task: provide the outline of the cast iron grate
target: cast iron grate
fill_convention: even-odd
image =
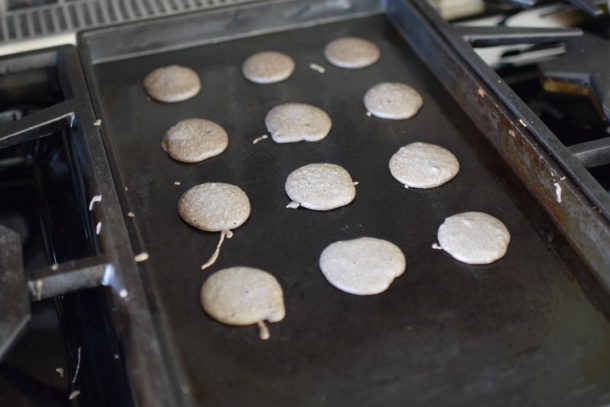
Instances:
[[[566,2],[578,8],[589,15],[598,16],[602,15],[604,12],[604,7],[607,7],[607,0],[566,0]],[[542,4],[546,0],[504,0],[510,3],[517,5],[521,7],[531,7]]]
[[[454,28],[474,48],[481,47],[520,44],[536,45],[554,43],[565,43],[565,53],[556,58],[539,64],[544,89],[557,92],[549,87],[576,87],[588,97],[597,109],[604,121],[608,122],[610,110],[608,96],[610,92],[610,83],[603,74],[603,65],[607,60],[600,57],[610,45],[607,40],[574,28],[539,28],[496,26],[469,26],[461,25]],[[567,144],[550,131],[542,131],[537,134],[538,139],[543,143],[549,152],[559,160],[585,193],[593,202],[598,211],[610,220],[610,195],[603,184],[593,176],[591,169],[610,164],[610,138],[604,134],[600,137],[570,145]],[[507,83],[496,82],[489,84],[506,96],[508,88]],[[522,117],[524,124],[531,123],[532,117]],[[467,51],[470,57],[474,57],[471,51]]]
[[[101,26],[135,21],[174,14],[250,2],[254,0],[70,0],[30,1],[0,0],[0,42],[13,42],[44,37]]]

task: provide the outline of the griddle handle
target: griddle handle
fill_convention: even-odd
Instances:
[[[48,266],[37,270],[29,274],[27,284],[32,300],[39,301],[57,296],[66,294],[80,290],[105,285],[105,281],[113,273],[114,268],[108,261],[105,255],[100,255]]]

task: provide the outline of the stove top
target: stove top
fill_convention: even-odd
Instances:
[[[133,258],[142,250],[129,236],[135,233],[123,219],[123,207],[99,131],[100,122],[92,105],[75,47],[65,46],[0,58],[0,226],[0,277],[11,281],[0,288],[0,309],[11,310],[10,317],[0,321],[0,398],[13,405],[30,403],[44,405],[173,405],[180,397],[171,393],[158,398],[159,389],[168,388],[181,392],[170,372],[165,372],[166,356],[162,341],[157,340],[160,323]],[[558,2],[527,0],[489,1],[485,13],[453,21],[446,39],[459,54],[512,111],[524,130],[530,132],[567,175],[545,174],[549,190],[545,203],[555,218],[568,217],[563,231],[574,239],[573,244],[607,268],[600,246],[594,244],[598,231],[610,228],[610,83],[606,73],[610,65],[610,22],[605,1],[581,0]],[[81,29],[246,3],[252,0],[200,0],[115,2],[108,0],[82,0],[14,1],[0,2],[0,42],[7,44],[77,31]],[[582,218],[595,219],[595,227],[579,225]],[[524,15],[534,16],[533,27],[524,27]],[[607,285],[610,278],[600,271],[595,277]],[[134,394],[150,394],[151,399],[134,399]],[[501,78],[500,82],[488,80],[492,71]],[[151,342],[144,344],[138,339],[148,336]],[[119,273],[115,264],[128,265]],[[477,90],[479,97],[487,96],[482,88]],[[562,182],[574,182],[570,191]]]

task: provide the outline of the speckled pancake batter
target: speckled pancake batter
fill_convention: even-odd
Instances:
[[[352,37],[345,37],[333,41],[327,44],[324,50],[325,58],[332,64],[338,67],[355,69],[356,68],[363,68],[371,65],[378,61],[381,55],[379,48],[372,42],[360,38]]]
[[[334,164],[320,163],[303,166],[293,171],[287,178],[285,186],[286,193],[292,201],[288,206],[292,208],[300,206],[314,210],[329,210],[347,205],[354,200],[356,193],[355,185],[349,173],[343,168]]]
[[[285,316],[285,309],[282,289],[275,277],[265,271],[248,267],[233,267],[217,271],[208,278],[202,286],[200,295],[201,303],[206,313],[218,321],[226,324],[239,326],[257,324],[260,329],[260,337],[264,340],[269,339],[269,332],[263,321],[276,322],[281,321]]]
[[[246,221],[250,214],[250,202],[245,192],[238,187],[234,185],[223,183],[204,183],[191,188],[183,194],[179,201],[178,206],[179,213],[183,220],[193,226],[205,231],[215,232],[226,231],[239,227]]]
[[[172,65],[156,69],[147,75],[143,84],[145,90],[150,97],[160,102],[171,103],[184,101],[193,97],[198,94],[201,88],[201,84],[197,73],[193,70],[186,67],[175,65]]]
[[[220,232],[219,242],[209,260],[200,267],[204,270],[214,264],[217,259],[225,237],[231,238],[233,234],[231,230],[240,226],[248,219],[251,209],[248,197],[240,188],[234,185],[222,183],[205,183],[193,187],[183,194],[178,203],[178,211],[183,220],[193,226],[205,231],[214,232]]]
[[[288,143],[304,141],[319,141],[326,137],[330,131],[332,124],[330,117],[322,110],[314,106],[300,103],[286,103],[275,107],[266,115],[265,122],[267,128],[273,140],[278,143]]]
[[[270,51],[264,51],[252,55],[246,59],[242,65],[242,72],[245,77],[252,82],[260,84],[268,84],[283,81],[291,76],[295,68],[295,61],[289,56],[280,52]]]
[[[190,163],[199,162],[211,157],[221,154],[227,148],[228,142],[228,138],[227,134],[223,128],[217,124],[208,120],[195,118],[182,120],[168,130],[165,134],[161,145],[171,158],[178,161]]]
[[[413,88],[403,83],[385,82],[374,86],[367,91],[364,97],[364,103],[368,111],[374,115],[381,118],[399,120],[412,118],[419,110],[423,104],[423,100],[420,94]]]
[[[437,236],[440,247],[456,259],[467,264],[489,264],[501,258],[506,254],[508,245],[510,241],[510,233],[504,224],[494,216],[479,212],[464,212],[447,218],[439,228]]]
[[[388,289],[394,279],[403,274],[406,267],[406,259],[400,248],[389,241],[368,237],[364,237],[355,239],[335,242],[325,248],[320,257],[319,264],[323,274],[330,284],[341,290],[351,294],[360,295],[371,295],[378,294]]]
[[[391,158],[389,162],[389,168],[392,176],[407,187],[420,188],[432,188],[437,187],[447,182],[456,176],[459,170],[459,163],[457,159],[451,152],[444,148],[433,144],[419,142],[415,142],[400,148]]]

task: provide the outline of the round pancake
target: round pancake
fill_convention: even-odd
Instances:
[[[456,259],[467,264],[489,264],[499,259],[505,255],[510,241],[510,233],[504,224],[494,216],[479,212],[464,212],[447,218],[439,228],[437,236],[440,247]]]
[[[201,88],[200,79],[195,71],[186,67],[174,65],[158,68],[148,74],[144,80],[143,85],[145,90],[150,97],[158,101],[168,103],[173,103],[187,100],[198,94]]]
[[[304,141],[308,141],[312,142],[321,140],[327,136],[332,126],[332,122],[329,116],[323,110],[311,105],[299,103],[286,103],[275,107],[266,114],[265,123],[267,128],[273,140],[278,143],[288,143]]]
[[[391,158],[389,162],[389,168],[392,176],[407,187],[422,188],[432,188],[437,187],[447,182],[456,176],[459,170],[459,163],[457,159],[451,152],[444,148],[433,144],[419,142],[415,142],[400,148]]]
[[[246,59],[242,65],[242,72],[246,79],[252,82],[260,84],[268,84],[283,81],[291,76],[295,68],[295,61],[289,56],[280,52],[270,51],[264,51],[252,55]]]
[[[406,259],[401,249],[390,241],[368,237],[364,237],[355,239],[335,242],[325,248],[320,257],[319,264],[323,274],[330,284],[341,290],[351,294],[360,295],[371,295],[378,294],[388,289],[394,279],[403,274],[406,267]]]
[[[263,270],[247,267],[231,267],[213,273],[204,283],[201,288],[200,298],[202,306],[206,313],[216,320],[226,324],[239,326],[264,323],[262,321],[276,322],[281,321],[285,316],[285,309],[282,289],[276,278]],[[268,339],[268,332],[261,332],[262,339]]]
[[[324,50],[324,56],[330,63],[338,67],[354,69],[359,68],[363,68],[371,65],[378,61],[381,55],[379,48],[372,42],[360,38],[352,37],[345,37],[333,41],[327,44]]]
[[[371,87],[366,93],[364,97],[364,103],[368,111],[374,115],[381,118],[399,120],[412,118],[419,110],[423,104],[423,100],[420,94],[414,89],[406,84],[393,82],[384,82]]]
[[[195,118],[182,120],[170,128],[165,134],[161,145],[171,158],[178,161],[189,163],[199,162],[211,157],[221,154],[228,147],[228,137],[226,132],[220,125],[208,120]]]
[[[354,200],[356,193],[356,189],[353,181],[349,173],[343,168],[335,164],[321,163],[304,165],[293,171],[287,178],[285,186],[285,190],[290,199],[295,202],[306,208],[320,211],[333,209],[347,205]]]
[[[205,183],[193,187],[184,193],[181,197],[178,204],[178,210],[181,217],[187,223],[204,231],[215,232],[228,231],[236,228],[240,226],[248,219],[251,209],[249,200],[245,192],[238,187],[234,185],[223,183]]]

